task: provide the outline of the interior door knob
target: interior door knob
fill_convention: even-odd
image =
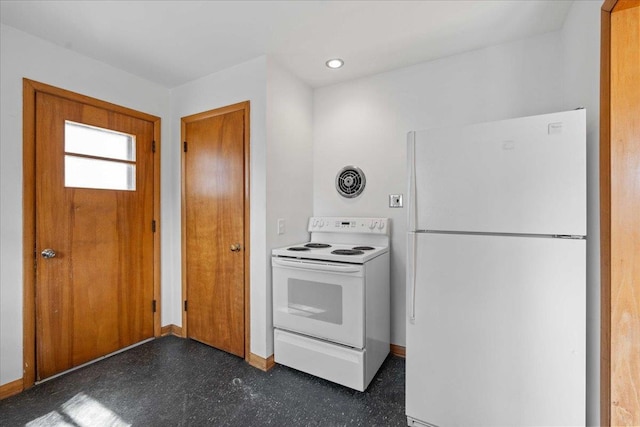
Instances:
[[[46,259],[53,258],[56,256],[56,252],[52,249],[48,248],[46,249],[45,249],[41,252],[41,256]]]
[[[239,243],[235,243],[230,246],[230,250],[233,252],[237,252],[241,250],[241,244]]]

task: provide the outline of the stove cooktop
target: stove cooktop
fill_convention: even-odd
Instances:
[[[272,256],[314,260],[342,262],[356,264],[362,264],[369,260],[389,251],[389,218],[335,217],[310,217],[308,223],[309,241],[272,250]]]
[[[340,244],[330,243],[307,242],[275,249],[271,252],[273,256],[318,260],[343,262],[356,263],[361,264],[382,254],[388,251],[388,247],[375,246],[364,246],[356,244]]]

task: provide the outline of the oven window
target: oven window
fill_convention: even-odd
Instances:
[[[341,286],[319,282],[289,278],[288,283],[288,313],[294,315],[314,319],[319,321],[342,325],[342,306],[343,302]]]

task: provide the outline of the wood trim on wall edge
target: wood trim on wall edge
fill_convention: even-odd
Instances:
[[[30,388],[35,382],[35,364],[36,360],[35,349],[35,270],[34,266],[35,234],[35,100],[36,88],[33,81],[23,78],[23,212],[23,388]]]
[[[245,162],[244,167],[244,179],[245,189],[244,212],[245,216],[244,221],[244,265],[245,269],[244,273],[245,309],[245,361],[249,361],[247,355],[251,354],[250,349],[251,328],[250,325],[250,300],[251,296],[250,287],[250,254],[251,248],[250,239],[251,235],[250,218],[251,201],[250,194],[251,166],[250,133],[250,123],[251,107],[249,99],[241,104],[245,110],[244,125],[244,146],[245,154],[244,158]],[[273,359],[270,367],[267,363],[267,370],[274,366]]]
[[[153,176],[154,184],[154,200],[153,204],[154,218],[156,222],[156,228],[154,234],[154,252],[153,257],[154,261],[153,272],[153,280],[154,284],[153,289],[154,300],[156,301],[156,310],[154,314],[154,336],[157,337],[161,336],[161,315],[162,309],[161,286],[161,232],[162,228],[161,211],[161,148],[161,119],[157,117],[153,122],[153,130],[155,147],[154,152],[154,160],[153,164],[154,168]]]
[[[601,9],[604,12],[611,12],[614,8],[618,0],[604,0]]]
[[[640,6],[640,0],[609,0],[612,4],[612,8],[611,12],[617,12],[638,7]],[[604,9],[604,4],[603,7]]]
[[[170,325],[166,325],[161,328],[161,336],[166,336],[170,335],[178,337],[183,338],[182,332],[182,328],[181,327],[174,324],[168,324]]]
[[[406,358],[406,347],[394,344],[390,344],[390,351],[392,355],[403,358]]]
[[[7,383],[0,386],[0,400],[4,399],[9,397],[21,393],[24,389],[23,384],[24,382],[22,377],[18,379]]]
[[[260,356],[256,355],[252,353],[249,353],[249,358],[248,363],[252,366],[266,372],[273,368],[275,366],[274,355],[272,355],[267,358],[266,359]]]
[[[599,160],[600,202],[601,265],[600,328],[600,422],[601,426],[609,426],[611,421],[610,403],[611,397],[611,383],[610,379],[611,369],[610,363],[611,313],[611,272],[610,265],[611,243],[610,239],[611,227],[611,219],[610,204],[611,200],[610,175],[610,63],[611,13],[618,0],[605,0],[602,6],[601,11],[600,108]]]

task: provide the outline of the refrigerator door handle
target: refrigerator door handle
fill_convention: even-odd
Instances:
[[[416,265],[416,236],[415,232],[416,228],[416,195],[417,197],[416,184],[415,151],[415,131],[412,131],[407,134],[407,145],[408,165],[409,169],[407,210],[408,216],[408,228],[409,232],[407,253],[408,257],[407,266],[407,299],[409,316],[409,320],[412,324],[415,319],[415,301],[416,271],[415,273]]]
[[[415,231],[408,234],[407,267],[407,280],[408,284],[407,288],[408,298],[409,320],[412,324],[415,320],[416,312],[415,304],[416,284],[416,241],[417,239]]]
[[[408,231],[416,231],[416,197],[417,193],[416,190],[415,145],[415,131],[412,131],[407,134],[407,143],[408,165],[409,169],[407,210],[408,218]]]

